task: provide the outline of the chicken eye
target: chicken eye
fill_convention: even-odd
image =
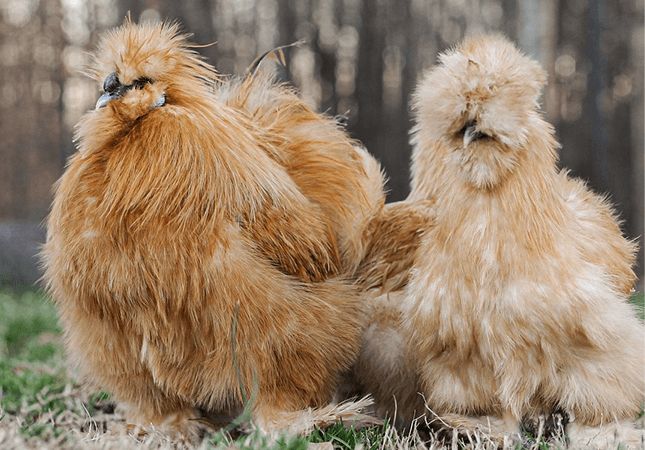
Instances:
[[[150,84],[154,81],[146,77],[141,77],[143,78],[136,79],[132,84],[134,88],[140,90],[144,88],[146,84]]]
[[[491,138],[491,136],[485,133],[477,131],[473,136],[472,139],[474,141],[483,139],[487,139]]]

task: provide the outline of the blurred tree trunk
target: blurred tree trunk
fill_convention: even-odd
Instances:
[[[627,194],[632,196],[632,220],[628,235],[633,237],[640,236],[640,246],[638,254],[639,269],[636,274],[641,277],[639,291],[643,292],[643,273],[645,266],[643,233],[645,218],[645,212],[644,183],[645,179],[644,168],[644,97],[643,86],[635,80],[644,80],[645,76],[644,68],[645,36],[642,20],[638,20],[638,14],[633,14],[634,22],[638,21],[636,26],[629,31],[629,52],[633,74],[633,90],[631,100],[631,107],[626,119],[631,121],[631,184]]]
[[[518,42],[521,47],[526,54],[538,60],[540,59],[540,42],[541,20],[541,10],[542,4],[541,0],[523,0],[519,5],[519,19]]]
[[[363,0],[363,4],[359,37],[359,52],[357,65],[356,92],[358,107],[358,115],[356,123],[350,128],[350,132],[357,138],[361,140],[370,152],[376,156],[382,163],[387,173],[391,174],[387,163],[388,151],[382,144],[384,138],[381,120],[381,111],[383,92],[383,63],[384,37],[379,26],[379,19],[378,0]]]
[[[211,4],[211,0],[185,0],[183,1],[176,1],[164,2],[160,11],[162,18],[179,19],[183,31],[193,34],[191,41],[197,44],[206,46],[197,49],[199,53],[205,57],[214,66],[218,58],[217,45],[208,45],[216,43],[217,38],[216,31],[213,26]]]
[[[605,84],[600,96],[599,113],[604,120],[607,137],[605,161],[608,172],[603,189],[610,194],[624,222],[624,230],[628,235],[635,236],[642,234],[642,225],[643,197],[643,168],[642,164],[643,138],[643,117],[642,113],[643,95],[642,88],[638,89],[637,79],[643,80],[642,72],[643,56],[642,50],[643,46],[642,37],[639,45],[640,55],[633,51],[633,32],[642,26],[642,15],[640,20],[633,3],[625,2],[606,2],[604,7],[601,48],[606,64],[604,74]],[[643,266],[643,252],[642,244],[639,253],[639,265],[641,273]],[[633,139],[635,131],[640,129],[640,139]],[[637,175],[634,172],[634,167],[639,167]],[[641,120],[633,120],[636,116]]]
[[[59,158],[60,150],[64,146],[62,140],[62,125],[59,102],[63,75],[61,57],[63,43],[59,2],[53,0],[43,0],[32,15],[24,18],[24,23],[3,23],[0,46],[8,60],[2,60],[3,69],[0,73],[0,93],[3,99],[0,127],[2,138],[0,144],[0,155],[3,160],[0,183],[0,220],[41,220],[48,211],[51,198],[51,188],[63,167]]]
[[[280,46],[295,43],[299,38],[297,35],[297,29],[298,19],[294,3],[295,0],[278,0],[278,18],[277,22],[278,28],[278,43]],[[284,77],[281,81],[289,81],[292,79],[290,63],[290,58],[287,58],[287,66],[283,69],[285,70]],[[288,53],[291,55],[293,50]]]
[[[129,13],[133,21],[138,21],[142,13],[145,9],[145,3],[139,0],[117,0],[118,10],[118,23],[122,22],[123,18],[125,18]]]
[[[336,54],[337,42],[331,43],[324,43],[321,35],[322,31],[319,25],[311,40],[308,44],[316,56],[317,66],[317,70],[320,77],[321,89],[321,102],[319,106],[320,110],[333,115],[337,114],[338,97],[336,93]],[[330,9],[332,10],[319,8],[315,14],[322,17],[318,17],[318,20],[323,20],[337,26],[338,22],[337,17],[338,2]],[[338,33],[335,38],[338,39]]]
[[[516,42],[518,41],[518,4],[517,0],[502,0],[501,4],[503,13],[502,17],[503,17],[501,28],[501,30],[505,35],[511,39]]]
[[[280,45],[287,45],[297,40],[296,34],[297,18],[295,7],[293,3],[296,0],[279,0],[278,5],[278,15],[279,37]]]
[[[74,152],[74,145],[72,141],[72,132],[64,126],[64,107],[62,96],[65,77],[61,55],[65,40],[61,26],[62,14],[60,2],[56,0],[43,0],[38,12],[41,28],[38,34],[43,41],[36,41],[38,45],[50,45],[54,54],[50,63],[45,65],[43,61],[36,65],[37,77],[42,82],[40,92],[36,101],[40,103],[37,107],[36,117],[32,119],[36,126],[32,146],[29,150],[31,156],[28,168],[30,175],[29,202],[29,220],[39,220],[48,212],[52,197],[52,184],[56,181],[70,154]],[[38,152],[39,148],[46,148],[48,152]],[[50,97],[48,85],[53,89]]]
[[[548,120],[552,123],[556,122],[559,118],[557,84],[554,82],[555,78],[555,61],[556,45],[558,37],[557,18],[558,0],[543,0],[542,5],[540,25],[542,32],[540,38],[540,61],[547,73],[547,83],[544,88],[543,99],[544,109]]]
[[[602,95],[607,86],[606,77],[607,63],[601,47],[601,38],[605,13],[603,0],[589,0],[588,5],[588,24],[587,28],[588,34],[587,46],[588,68],[589,72],[587,96],[585,102],[585,109],[588,113],[587,122],[590,135],[592,148],[591,173],[595,181],[596,186],[602,191],[607,191],[611,175],[607,155],[607,133],[606,124],[600,110]]]
[[[380,141],[382,148],[382,160],[390,177],[388,184],[389,193],[388,200],[395,201],[404,199],[409,193],[409,172],[411,148],[409,144],[410,116],[409,103],[413,85],[416,85],[416,76],[411,73],[411,64],[407,57],[410,53],[409,49],[417,45],[411,13],[412,9],[409,0],[398,2],[390,2],[385,6],[386,27],[386,46],[385,53],[390,67],[385,67],[381,77],[385,77],[385,70],[390,71],[398,82],[389,87],[391,98],[383,98],[383,104],[381,108],[383,135]],[[388,100],[394,104],[385,104]]]

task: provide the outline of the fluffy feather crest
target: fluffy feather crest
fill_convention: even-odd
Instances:
[[[181,33],[179,25],[173,22],[155,23],[144,23],[134,26],[127,17],[123,25],[108,32],[101,37],[95,57],[94,66],[89,73],[102,84],[109,73],[116,72],[122,84],[129,84],[142,77],[155,81],[170,83],[184,75],[205,80],[209,80],[217,77],[215,69],[201,59],[200,55],[194,50],[197,46],[188,42],[191,35]]]
[[[554,140],[552,127],[543,120],[540,114],[538,100],[547,76],[538,63],[523,55],[510,41],[499,35],[471,37],[455,48],[440,56],[440,63],[423,77],[415,93],[413,101],[417,124],[412,133],[413,155],[413,192],[422,191],[424,197],[434,194],[433,180],[459,179],[478,189],[490,189],[509,177],[527,154],[531,154],[530,158],[542,161],[545,166],[554,166],[556,158],[555,150],[558,146]],[[446,177],[444,171],[449,169],[454,176]]]
[[[502,35],[474,36],[466,40],[459,46],[441,55],[439,59],[440,64],[430,71],[421,82],[414,96],[414,108],[426,124],[433,124],[433,135],[437,138],[457,133],[470,121],[476,121],[478,131],[498,138],[504,143],[512,147],[523,145],[527,138],[527,123],[529,116],[537,111],[541,90],[546,81],[546,74],[537,62],[527,57]]]

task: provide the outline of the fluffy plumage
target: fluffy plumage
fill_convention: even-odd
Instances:
[[[405,289],[409,281],[411,271],[420,255],[419,248],[423,235],[432,227],[434,219],[431,201],[414,203],[404,201],[386,205],[370,223],[363,237],[366,247],[365,255],[356,272],[357,283],[361,287],[367,307],[366,324],[358,357],[347,379],[354,395],[371,395],[374,399],[374,409],[379,417],[388,417],[400,429],[407,428],[413,419],[424,414],[425,409],[423,398],[419,393],[419,381],[412,355],[407,351],[405,336],[402,330],[402,312],[400,307],[405,297]]]
[[[413,131],[412,192],[406,201],[387,205],[366,230],[366,254],[356,273],[369,307],[361,348],[349,379],[361,394],[372,393],[379,415],[394,417],[399,428],[407,428],[415,417],[422,416],[434,425],[481,431],[496,440],[518,433],[520,420],[534,421],[543,415],[563,410],[573,421],[566,429],[572,443],[640,442],[643,437],[627,420],[617,426],[590,428],[636,417],[645,395],[645,330],[628,298],[635,279],[633,271],[635,245],[622,236],[616,215],[606,199],[591,192],[582,181],[570,178],[556,167],[558,145],[551,126],[543,120],[537,101],[546,77],[541,67],[500,36],[476,36],[440,57],[440,63],[422,77],[414,97],[415,127]]]
[[[383,206],[385,199],[383,190],[384,180],[379,163],[356,141],[349,141],[343,129],[332,124],[330,119],[322,120],[320,115],[305,105],[290,88],[275,85],[271,78],[259,74],[255,77],[247,77],[220,84],[216,88],[216,97],[222,102],[245,114],[261,128],[274,147],[280,150],[280,163],[305,196],[320,207],[323,215],[330,225],[342,269],[346,273],[353,273],[363,257],[365,251],[363,235],[370,221]],[[353,149],[347,146],[351,143]]]
[[[408,201],[434,200],[435,225],[423,236],[402,306],[404,331],[416,361],[422,390],[431,409],[440,414],[494,414],[516,427],[523,416],[563,410],[579,423],[592,426],[637,415],[645,395],[645,330],[628,298],[635,278],[632,268],[636,246],[622,236],[616,214],[606,199],[591,193],[584,183],[556,169],[558,147],[552,127],[543,120],[538,101],[546,76],[541,67],[501,36],[476,36],[441,56],[439,64],[422,77],[413,100],[416,122],[413,133],[412,190]]]
[[[361,234],[373,207],[379,209],[383,201],[382,177],[377,164],[339,129],[333,120],[310,111],[291,91],[253,76],[234,88],[212,80],[219,78],[213,68],[199,58],[175,25],[125,24],[101,38],[92,75],[105,88],[96,108],[85,115],[77,127],[78,152],[73,155],[55,190],[43,258],[46,284],[59,309],[70,359],[94,387],[105,388],[128,407],[132,423],[168,425],[172,430],[190,434],[200,411],[238,410],[246,399],[251,401],[254,424],[264,429],[280,426],[281,414],[327,404],[340,372],[351,364],[359,347],[362,314],[358,288],[345,280],[363,254],[353,236]]]

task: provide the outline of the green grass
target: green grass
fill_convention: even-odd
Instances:
[[[317,430],[310,436],[309,441],[314,443],[331,442],[337,450],[352,450],[359,446],[367,450],[377,450],[387,432],[387,423],[380,427],[366,428],[359,430],[352,428],[347,428],[341,424],[337,424],[325,430]]]
[[[0,292],[0,348],[3,352],[3,356],[15,357],[20,356],[26,345],[42,334],[47,333],[60,334],[54,307],[42,293],[28,291],[19,296],[9,291]]]
[[[641,319],[645,318],[645,294],[641,292],[642,293],[636,293],[632,295],[630,301],[638,307]]]
[[[64,389],[67,382],[62,347],[60,343],[60,333],[54,308],[43,295],[31,292],[16,296],[5,292],[0,294],[0,389],[2,393],[0,405],[7,412],[18,411],[24,404],[31,404],[36,400],[37,394],[46,394]]]
[[[234,440],[222,433],[215,433],[208,441],[208,448],[229,448],[233,447],[240,450],[254,450],[258,449],[269,450],[305,450],[308,445],[308,440],[302,437],[280,438],[276,442],[271,442],[264,436],[257,433],[241,436]]]
[[[37,292],[12,293],[5,291],[0,293],[0,447],[5,448],[1,437],[13,428],[20,438],[36,449],[44,443],[53,443],[50,448],[77,448],[77,444],[88,436],[88,424],[101,414],[110,399],[109,393],[101,392],[92,394],[84,392],[67,370],[55,309],[44,294]],[[345,427],[341,424],[323,430],[316,430],[309,438],[294,437],[270,441],[258,434],[243,435],[234,440],[227,433],[216,433],[201,445],[199,449],[227,448],[234,447],[241,450],[305,450],[311,444],[330,443],[335,450],[380,450],[386,448],[412,448],[417,446],[412,442],[404,443],[387,425],[359,430]],[[131,448],[134,441],[136,448],[176,448],[167,440],[145,441],[141,444],[129,437],[122,448]],[[641,318],[645,309],[643,293],[635,293],[630,300],[639,307]],[[108,422],[116,420],[113,414],[107,412],[102,420]],[[107,434],[95,430],[94,438],[99,439]],[[61,423],[60,417],[75,417],[72,421]],[[538,443],[540,449],[545,447]]]
[[[21,416],[21,431],[27,437],[51,434],[58,437],[63,431],[50,424],[37,424],[38,417],[50,412],[58,413],[69,408],[62,394],[70,383],[67,375],[55,310],[43,294],[32,292],[25,292],[19,295],[4,291],[0,295],[0,409],[6,415]]]
[[[238,450],[254,450],[258,449],[269,450],[305,450],[310,443],[318,444],[330,442],[336,450],[353,450],[359,448],[366,450],[375,450],[379,449],[387,432],[388,424],[378,427],[358,429],[351,427],[346,427],[342,424],[336,424],[325,430],[317,429],[308,437],[296,437],[280,438],[274,442],[270,442],[266,437],[256,433],[241,436],[235,440],[230,439],[226,434],[216,433],[209,439],[209,444],[216,448],[223,447],[229,447],[233,444]]]

